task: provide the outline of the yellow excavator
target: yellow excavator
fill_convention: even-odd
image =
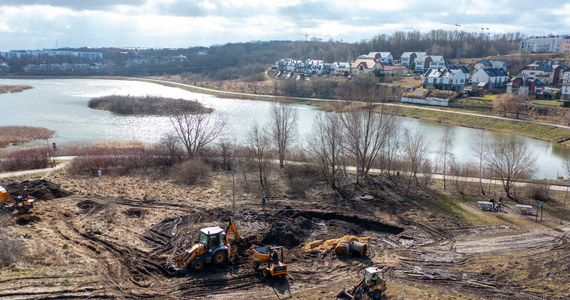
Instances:
[[[24,196],[20,195],[21,196],[16,197],[16,204],[12,205],[7,203],[8,195],[7,191],[0,185],[0,208],[9,211],[17,210],[21,214],[28,212],[34,205],[34,199],[30,199],[28,194],[27,185],[24,189]]]
[[[231,246],[229,240],[229,234],[230,230],[234,235],[237,242],[240,238],[235,227],[233,217],[231,217],[225,231],[221,228],[217,226],[202,228],[200,231],[199,243],[195,244],[188,248],[181,254],[175,257],[173,260],[176,266],[181,269],[185,269],[189,267],[194,270],[200,271],[204,268],[206,263],[213,263],[217,265],[223,265],[231,256]]]
[[[377,267],[371,266],[373,267],[367,267],[364,272],[364,277],[358,284],[354,286],[349,288],[348,291],[344,290],[337,295],[337,300],[344,300],[361,299],[365,297],[372,299],[381,299],[382,295],[386,289],[386,284],[382,276],[382,271]]]

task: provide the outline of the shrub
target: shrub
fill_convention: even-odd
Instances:
[[[191,185],[207,183],[210,177],[212,171],[211,166],[202,161],[198,159],[194,158],[189,160],[184,161],[174,166],[170,172],[170,176],[174,181],[178,183]]]
[[[13,171],[35,169],[46,168],[49,163],[49,159],[48,155],[53,151],[47,147],[40,147],[38,148],[32,148],[14,151],[7,154],[0,162],[0,169],[4,171]]]
[[[527,189],[527,197],[533,199],[540,201],[547,201],[551,199],[551,194],[550,187],[545,181],[542,183],[534,183],[529,185]]]
[[[121,175],[128,174],[136,170],[153,169],[170,166],[172,162],[171,157],[158,150],[136,149],[126,149],[122,151],[116,149],[112,151],[87,154],[81,155],[72,160],[68,167],[68,173],[76,175],[89,175],[93,176],[97,175],[99,169],[107,173],[115,173]]]

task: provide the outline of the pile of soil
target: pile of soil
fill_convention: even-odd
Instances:
[[[22,216],[21,216],[16,219],[16,223],[19,225],[26,225],[37,222],[41,221],[41,218],[37,216],[33,215],[24,215]]]
[[[20,195],[24,196],[24,190],[27,185],[27,191],[30,197],[34,199],[41,200],[51,200],[57,198],[62,198],[71,195],[71,192],[66,191],[60,188],[60,185],[46,180],[41,178],[41,180],[25,181],[19,183],[15,183],[9,184],[5,187],[13,199]]]

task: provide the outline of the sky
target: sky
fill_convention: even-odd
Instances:
[[[372,38],[376,35],[415,30],[426,32],[433,29],[456,30],[491,33],[519,32],[529,35],[570,34],[570,2],[566,0],[551,0],[538,2],[534,0],[437,0],[433,1],[407,0],[352,0],[230,0],[70,0],[0,0],[0,51],[20,49],[52,49],[58,47],[131,47],[182,48],[251,41],[320,39],[350,42],[356,42]]]

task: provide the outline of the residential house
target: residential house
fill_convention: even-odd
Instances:
[[[564,83],[563,85],[562,83],[561,95],[561,99],[564,100],[570,100],[570,83]]]
[[[507,65],[504,61],[498,60],[484,60],[477,62],[474,66],[474,71],[477,71],[482,68],[492,68],[490,69],[497,68],[501,68],[507,72]]]
[[[410,68],[410,66],[413,66],[412,70],[413,69],[415,69],[415,59],[419,56],[427,56],[426,52],[404,52],[401,56],[400,58],[401,62],[401,66],[404,66]]]
[[[375,59],[362,59],[360,58],[353,62],[350,68],[350,72],[352,75],[369,74],[375,74],[381,72],[384,68],[383,64],[379,61]]]
[[[504,69],[500,68],[482,68],[475,72],[472,77],[472,85],[483,88],[491,89],[495,89],[504,88],[508,82],[508,75]]]
[[[569,83],[570,81],[570,69],[568,69],[564,71],[562,76],[561,79],[561,80],[563,84],[565,83]]]
[[[384,66],[384,67],[381,74],[384,76],[392,76],[396,77],[403,76],[408,73],[408,68],[407,68],[403,66],[391,66],[387,65],[389,66]]]
[[[393,65],[393,57],[390,52],[370,52],[367,56],[362,58],[376,59],[380,61],[383,65]]]
[[[303,62],[305,66],[305,74],[310,75],[321,75],[323,74],[325,70],[324,65],[324,61],[320,60],[316,60],[308,59]]]
[[[520,77],[516,77],[512,78],[506,86],[506,93],[509,93],[521,95],[542,94],[544,90],[545,86],[539,79],[526,77],[525,75]]]
[[[436,68],[444,68],[445,66],[445,62],[443,56],[427,55],[429,56],[418,56],[415,61],[415,69],[414,71],[418,73],[424,73],[429,69]]]
[[[452,90],[464,89],[466,83],[468,83],[469,78],[469,74],[468,70],[464,67],[455,67],[451,68],[434,68],[430,69],[423,75],[424,79],[423,83],[423,87],[427,89]]]
[[[351,63],[347,62],[335,62],[331,64],[331,69],[330,74],[333,75],[344,75],[346,76],[350,74],[351,70]]]
[[[521,75],[530,77],[534,77],[539,79],[546,84],[559,84],[561,76],[568,70],[568,66],[562,64],[557,61],[539,61],[528,65],[524,67],[521,71]]]

